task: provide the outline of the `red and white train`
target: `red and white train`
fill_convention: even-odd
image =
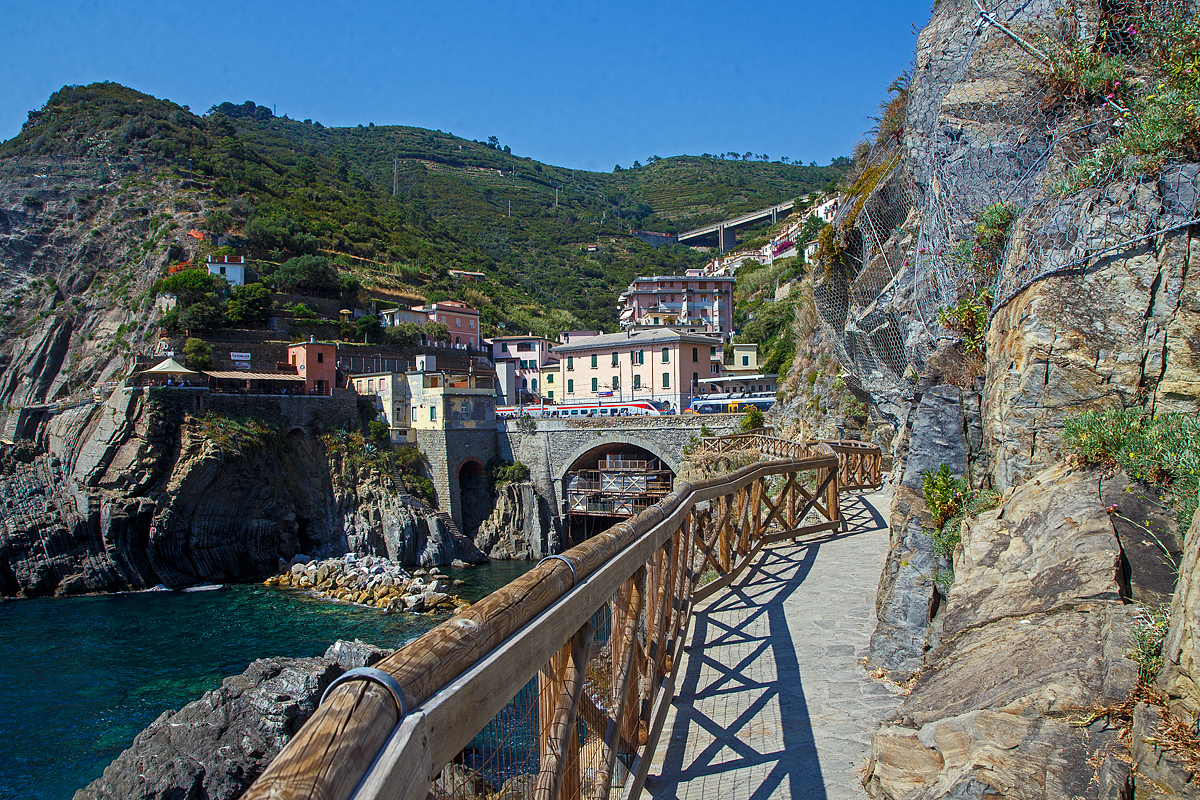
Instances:
[[[638,401],[561,405],[497,406],[496,411],[496,419],[515,419],[521,416],[549,419],[591,417],[615,417],[648,415],[653,416],[663,415],[663,411],[659,404],[653,401],[644,400]]]

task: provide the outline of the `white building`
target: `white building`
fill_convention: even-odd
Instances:
[[[207,262],[208,273],[225,279],[230,286],[243,286],[249,283],[257,282],[258,276],[248,265],[244,256],[210,256]]]

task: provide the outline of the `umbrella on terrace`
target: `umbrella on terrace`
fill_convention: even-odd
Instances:
[[[142,372],[142,376],[155,377],[186,376],[200,376],[199,372],[188,369],[180,364],[172,358],[168,357],[163,361],[155,366]]]

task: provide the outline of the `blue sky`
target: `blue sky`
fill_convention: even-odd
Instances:
[[[438,2],[213,2],[201,3],[44,0],[38,3],[10,3],[5,12],[5,46],[0,49],[0,140],[15,136],[28,113],[63,85],[109,80],[204,111],[218,102],[253,100],[296,119],[311,118],[329,126],[400,124],[438,129],[479,141],[495,135],[517,154],[564,167],[607,171],[648,157],[736,151],[827,163],[864,135],[891,79],[910,66],[917,30],[928,20],[929,0],[798,2],[582,2],[442,0]]]

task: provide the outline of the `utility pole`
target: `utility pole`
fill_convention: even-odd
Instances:
[[[393,196],[396,196],[398,187],[398,157],[394,158],[393,181]]]
[[[507,216],[511,218],[511,200],[507,200]]]

